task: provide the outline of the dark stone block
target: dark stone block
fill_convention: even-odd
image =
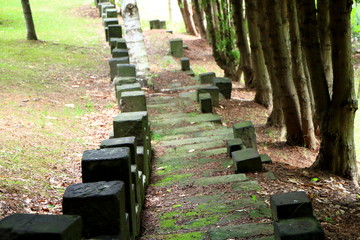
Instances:
[[[272,213],[273,219],[276,220],[305,217],[309,217],[313,216],[313,211],[311,202],[310,198],[305,194],[307,193],[300,191],[295,192],[291,192],[273,195],[270,198],[270,205]]]
[[[219,91],[218,87],[214,86],[202,86],[197,89],[197,101],[199,101],[199,94],[206,93],[210,93],[212,101],[213,106],[217,107],[218,105],[219,107]]]
[[[159,29],[160,27],[160,22],[157,18],[157,20],[150,20],[149,25],[150,23],[150,27],[151,31],[153,29]]]
[[[116,24],[112,24],[107,26],[108,28],[108,36],[106,40],[109,41],[110,38],[122,38],[122,27],[120,25]]]
[[[201,93],[203,94],[199,94],[199,98],[200,108],[202,113],[212,113],[212,101],[210,93]]]
[[[117,76],[122,77],[136,77],[136,66],[133,64],[117,64]]]
[[[226,98],[224,99],[230,99],[231,97],[232,87],[232,83],[230,79],[225,77],[215,77],[212,79],[212,83],[213,85],[218,87],[219,88],[219,92]]]
[[[134,136],[129,136],[131,137],[126,137],[107,139],[102,141],[100,145],[100,148],[112,148],[125,147],[129,148],[130,152],[131,164],[136,164],[139,166],[137,155],[137,147],[136,140]]]
[[[135,82],[137,83],[125,84],[116,86],[116,98],[119,100],[121,97],[122,92],[133,91],[141,91],[141,87],[140,83],[139,83]]]
[[[170,52],[172,56],[180,58],[181,57],[183,57],[183,40],[181,39],[171,39],[170,42]]]
[[[106,1],[108,2],[99,2],[97,8],[98,6],[98,16],[101,17],[102,17],[103,12],[107,9],[110,8],[114,8],[114,4],[113,6],[110,2]]]
[[[121,148],[108,148],[92,150],[88,150],[83,153],[81,164],[82,164],[82,179],[84,183],[88,182],[107,181],[119,180],[123,181],[126,185],[130,183],[130,166],[131,162],[130,155],[130,150],[126,146]]]
[[[126,228],[125,196],[125,187],[123,182],[119,181],[112,181],[108,182],[81,183],[68,186],[63,197],[63,214],[71,214],[78,215],[82,217],[84,227],[83,230],[83,236],[87,238],[108,235],[122,235],[125,239],[129,239],[129,232]]]
[[[120,49],[116,48],[112,50],[112,57],[114,58],[129,57],[129,53],[127,49]]]
[[[199,77],[201,84],[212,84],[212,79],[216,76],[214,72],[206,72],[208,73],[203,73],[199,74]]]
[[[126,40],[123,38],[119,39],[116,43],[116,48],[121,49],[127,49],[127,47]]]
[[[105,10],[106,18],[117,18],[118,16],[117,9],[115,9],[109,8]]]
[[[159,21],[159,29],[166,29],[166,21]]]
[[[264,163],[267,164],[272,164],[272,161],[270,157],[266,154],[260,154],[261,160],[264,165]]]
[[[245,148],[245,146],[243,144],[241,139],[239,138],[234,138],[236,139],[231,139],[227,140],[227,152],[228,156],[232,157],[231,156],[232,152],[242,150],[246,149]]]
[[[325,238],[324,230],[318,221],[313,217],[309,217],[305,218],[299,218],[282,220],[273,223],[274,227],[275,239],[282,240],[324,240]]]
[[[132,112],[147,111],[146,97],[144,91],[124,91],[126,92],[122,92],[121,97],[119,103],[120,108],[122,112]]]
[[[116,89],[117,85],[118,86],[129,84],[133,84],[137,82],[136,77],[115,77],[113,81]]]
[[[181,57],[183,58],[180,58],[181,64],[181,70],[184,71],[189,71],[190,69],[190,62],[189,58],[185,57]]]
[[[82,221],[80,216],[68,215],[45,215],[25,214],[21,214],[17,213],[3,218],[0,222],[0,239],[7,240],[77,240],[81,239],[82,229]]]
[[[255,128],[252,123],[251,121],[243,121],[245,122],[240,122],[233,125],[233,130],[234,138],[241,138],[243,143],[246,148],[253,148],[257,149],[256,137]]]
[[[143,111],[141,112],[133,112],[121,113],[114,117],[113,124],[114,136],[115,138],[128,137],[134,136],[136,138],[137,144],[138,145],[144,145],[146,141],[145,130],[148,124],[147,116],[147,112]]]
[[[234,162],[235,167],[235,171],[238,173],[254,172],[258,171],[262,171],[262,165],[260,156],[256,149],[250,148],[246,149],[232,152],[232,158]]]
[[[141,183],[142,182],[141,178],[139,174],[138,168],[136,164],[132,164],[134,165],[131,165],[131,174],[132,180],[135,185],[136,197],[136,203],[138,203],[141,209],[143,202],[143,201],[142,197],[144,189]]]
[[[117,42],[123,39],[124,38],[110,38],[109,41],[109,45],[111,49],[111,51],[114,51],[112,50],[116,48],[116,46]]]
[[[118,72],[118,70],[117,65],[122,64],[128,64],[129,62],[129,58],[127,57],[124,57],[120,58],[113,58],[109,59],[110,73],[111,81],[117,76]]]
[[[105,18],[103,21],[103,23],[104,27],[108,27],[110,25],[119,25],[118,19],[116,18]]]
[[[149,182],[150,175],[151,169],[151,164],[148,156],[145,150],[145,154],[144,151],[144,147],[142,146],[137,146],[138,163],[139,167],[139,168],[143,173],[146,178],[146,186]]]

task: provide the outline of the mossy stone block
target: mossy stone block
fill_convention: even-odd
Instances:
[[[106,18],[117,18],[118,16],[118,14],[117,9],[109,8],[105,10]]]
[[[206,72],[208,73],[203,73],[199,74],[199,77],[201,84],[212,84],[212,79],[217,76],[216,75],[214,72]]]
[[[105,2],[98,3],[98,16],[101,17],[102,17],[102,13],[103,14],[105,9],[110,8],[114,8],[114,4],[113,6],[109,1]]]
[[[121,58],[113,58],[109,59],[110,73],[111,82],[117,76],[118,72],[117,64],[128,64],[129,62],[129,58],[127,57],[123,57]]]
[[[277,221],[273,223],[274,227],[275,239],[278,240],[304,240],[302,239],[311,240],[324,240],[325,236],[324,231],[318,220],[313,217],[305,217],[307,218],[302,218],[288,219]]]
[[[137,151],[136,153],[137,147],[136,138],[133,136],[129,136],[131,137],[125,137],[108,139],[104,140],[100,143],[100,148],[120,148],[124,147],[129,148],[130,152],[130,153],[131,164],[138,164]]]
[[[119,85],[116,86],[116,95],[117,99],[120,99],[121,95],[122,92],[131,91],[141,91],[141,87],[140,83],[136,83],[138,82],[135,83]]]
[[[125,39],[123,38],[119,38],[121,39],[117,40],[116,44],[116,48],[121,49],[127,49],[127,44]]]
[[[119,76],[115,77],[113,81],[115,85],[116,86],[114,87],[123,85],[128,84],[132,84],[137,82],[136,78],[134,77],[117,77]]]
[[[144,175],[146,178],[146,185],[148,185],[149,184],[151,168],[151,164],[150,159],[152,159],[148,156],[147,151],[144,150],[144,146],[137,146],[137,151],[139,167],[142,171]]]
[[[261,160],[264,165],[264,163],[267,164],[271,164],[272,162],[271,158],[266,154],[260,154]]]
[[[135,198],[137,205],[138,203],[141,209],[142,207],[143,201],[142,196],[143,194],[141,193],[145,190],[144,189],[142,185],[142,181],[141,176],[139,176],[138,166],[136,164],[132,164],[131,167],[131,173],[132,181],[135,185],[136,198]]]
[[[166,29],[166,21],[162,20],[163,21],[159,21],[159,29]]]
[[[123,182],[119,181],[112,181],[108,182],[102,181],[100,182],[84,183],[74,184],[67,187],[64,194],[62,205],[64,214],[72,214],[81,216],[83,221],[83,237],[88,238],[106,235],[121,235],[125,237],[125,239],[129,239],[129,231],[126,227],[125,194],[125,186]]]
[[[117,41],[121,40],[122,39],[124,38],[110,38],[109,40],[109,44],[111,51],[115,48],[116,48]]]
[[[136,77],[136,66],[133,64],[117,64],[117,76],[122,77]]]
[[[153,29],[159,29],[160,27],[160,20],[156,19],[157,20],[150,20],[149,22],[151,31]]]
[[[55,240],[76,240],[81,239],[82,231],[82,221],[80,216],[70,215],[48,215],[26,214],[17,213],[11,215],[4,218],[0,221],[0,239],[13,240],[26,240],[46,240],[50,239]]]
[[[170,42],[170,52],[172,56],[179,58],[183,57],[183,40],[181,39],[171,39]]]
[[[310,198],[309,198],[305,192],[301,191],[297,191],[293,192],[290,192],[272,195],[270,198],[270,205],[272,213],[273,219],[276,220],[305,217],[309,217],[313,216],[313,210]]]
[[[199,94],[199,100],[201,112],[206,113],[212,113],[212,110],[213,106],[211,97],[210,93],[201,93],[203,94]]]
[[[213,106],[218,107],[219,105],[219,88],[215,86],[202,86],[197,89],[197,101],[199,101],[199,95],[203,93],[209,93],[211,96]]]
[[[226,99],[230,99],[231,97],[232,87],[232,83],[230,79],[225,77],[216,77],[212,78],[212,83],[213,85],[218,87],[220,92],[225,98]]]
[[[243,143],[246,148],[253,148],[257,149],[256,137],[255,128],[252,123],[251,121],[242,121],[244,122],[240,122],[233,125],[233,128],[234,138],[241,138]]]
[[[108,30],[108,34],[106,39],[108,42],[110,38],[122,38],[122,27],[118,24],[112,24],[107,26]]]
[[[227,152],[228,156],[232,157],[231,156],[232,152],[241,150],[245,149],[245,146],[243,144],[241,139],[239,138],[234,138],[236,139],[231,139],[227,140]]]
[[[184,71],[189,71],[190,69],[190,62],[189,58],[185,57],[181,57],[183,58],[180,58],[181,64],[181,70]]]
[[[122,92],[120,100],[120,108],[122,112],[130,112],[147,111],[146,98],[144,91],[128,91],[126,92]]]
[[[122,49],[114,48],[112,51],[112,57],[114,58],[129,57],[129,53],[128,49]]]
[[[145,131],[148,120],[147,119],[147,112],[143,111],[139,112],[133,112],[121,113],[114,117],[113,123],[114,137],[115,138],[129,137],[134,136],[136,139],[138,147],[139,146],[143,146],[145,142],[146,138],[145,137]]]
[[[241,150],[233,152],[232,153],[232,158],[234,162],[235,170],[238,173],[254,172],[258,171],[262,171],[262,164],[260,156],[257,150],[253,148],[249,148],[247,149]]]
[[[110,25],[119,25],[119,22],[117,18],[105,18],[103,21],[103,23],[104,27],[108,27]]]

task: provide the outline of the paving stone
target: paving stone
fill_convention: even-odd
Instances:
[[[109,59],[110,73],[110,77],[112,81],[117,75],[118,73],[117,65],[120,64],[128,64],[129,62],[129,58],[127,57],[123,57],[121,58],[113,58]]]
[[[167,135],[162,136],[161,140],[163,141],[167,141],[183,139],[194,138],[205,137],[214,136],[216,135],[220,137],[221,136],[225,139],[231,139],[233,136],[232,129],[230,128],[224,127],[220,127],[214,130],[200,130],[192,132],[187,133],[187,134]],[[158,133],[157,131],[153,131],[154,134]]]
[[[226,137],[223,135],[216,135],[214,136],[196,137],[189,138],[185,139],[174,140],[166,141],[160,141],[162,142],[158,145],[165,146],[178,146],[192,144],[202,143],[206,142],[210,142],[220,140],[226,140]]]
[[[122,92],[121,97],[119,102],[120,108],[122,112],[132,112],[147,111],[146,99],[144,91],[125,91],[127,92]]]
[[[128,49],[122,49],[114,48],[112,51],[112,57],[115,58],[129,57],[129,54]]]
[[[159,122],[152,122],[152,126],[156,127],[157,126],[161,126],[163,127],[165,125],[174,125],[182,123],[193,123],[191,124],[202,122],[208,122],[221,123],[221,119],[218,114],[213,114],[207,113],[209,114],[203,114],[192,116],[186,117],[182,117],[170,119],[166,119]]]
[[[126,224],[125,201],[125,187],[123,182],[119,181],[112,181],[106,182],[83,183],[71,185],[67,187],[63,197],[63,213],[66,214],[78,215],[82,217],[83,223],[83,236],[88,238],[105,235],[123,235],[127,240],[129,235],[129,230],[125,228]]]
[[[201,84],[212,84],[212,79],[217,76],[215,74],[214,72],[206,72],[208,73],[203,73],[199,74],[199,77]]]
[[[141,87],[140,83],[136,82],[137,83],[125,84],[116,86],[116,98],[119,99],[121,98],[121,94],[122,92],[131,91],[141,91]]]
[[[271,224],[261,223],[251,223],[247,224],[243,224],[230,226],[224,226],[212,228],[208,231],[211,240],[220,240],[238,238],[246,238],[264,235],[269,235],[273,233],[273,228]]]
[[[273,219],[276,220],[304,217],[309,217],[313,216],[313,211],[311,201],[309,197],[307,196],[305,192],[301,191],[295,192],[290,192],[279,194],[272,195],[270,198],[270,205],[272,213]]]
[[[246,149],[233,152],[232,153],[232,158],[234,162],[235,170],[238,173],[254,172],[258,171],[262,171],[262,164],[260,156],[256,149],[252,148],[248,148]]]
[[[219,105],[219,88],[215,86],[202,86],[197,89],[197,99],[199,102],[199,95],[203,93],[209,93],[211,96],[213,106],[218,107]]]
[[[224,99],[229,99],[231,98],[232,86],[232,82],[229,78],[223,77],[215,77],[213,78],[212,79],[212,83],[213,85],[218,87],[219,88],[219,92],[226,98]]]
[[[173,148],[168,148],[166,149],[166,153],[180,154],[184,152],[187,152],[192,151],[189,153],[197,151],[203,151],[207,149],[215,148],[224,147],[224,142],[224,140],[214,140],[216,141],[212,141],[203,143],[191,144],[187,145],[183,145]],[[225,150],[226,152],[226,149],[224,148]]]
[[[171,39],[170,42],[170,51],[171,55],[178,58],[183,57],[183,40],[181,39]]]
[[[304,218],[287,219],[274,222],[273,225],[274,225],[275,239],[280,240],[299,240],[303,239],[310,240],[324,240],[325,238],[324,230],[320,224],[316,219],[312,217]]]
[[[232,184],[232,189],[235,191],[249,191],[260,190],[261,188],[257,181],[247,181],[245,182]]]
[[[251,121],[242,121],[244,122],[240,122],[233,125],[234,137],[235,138],[241,138],[243,143],[246,148],[252,148],[257,149],[257,145],[256,138],[255,128],[252,123]]]
[[[245,149],[245,146],[243,144],[241,139],[239,138],[234,138],[236,139],[231,139],[227,140],[227,153],[230,158],[232,153],[232,152]]]
[[[201,131],[206,132],[203,130],[210,130],[215,129],[219,126],[218,125],[210,122],[200,122],[199,124],[182,127],[176,127],[168,129],[163,129],[153,130],[154,133],[166,135],[187,134],[192,132],[196,132]]]
[[[235,174],[233,175],[228,175],[212,177],[202,178],[197,179],[193,180],[195,185],[199,185],[201,186],[213,184],[229,183],[234,182],[245,181],[249,179],[243,174]]]
[[[0,221],[0,239],[7,240],[46,240],[50,239],[55,240],[76,240],[81,239],[82,231],[82,221],[80,216],[70,215],[48,215],[26,214],[17,213],[11,215],[4,218]]]
[[[212,108],[213,104],[212,103],[212,99],[210,93],[201,93],[203,94],[199,94],[199,97],[200,109],[202,113],[212,113]]]

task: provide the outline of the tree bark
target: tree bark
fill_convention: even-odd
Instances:
[[[316,146],[316,139],[314,130],[313,119],[313,114],[311,106],[311,102],[308,89],[306,76],[305,75],[302,56],[302,52],[298,22],[298,20],[295,0],[289,0],[288,5],[288,10],[289,14],[291,49],[292,69],[294,82],[296,87],[299,99],[301,115],[301,122],[304,141],[304,146],[314,150]]]
[[[121,8],[123,14],[124,32],[125,37],[129,53],[130,62],[136,65],[137,77],[145,79],[149,75],[150,71],[144,40],[143,32],[142,32],[139,13],[137,5],[136,0],[121,0]]]
[[[355,113],[358,107],[354,89],[353,68],[351,61],[351,39],[350,16],[352,5],[352,0],[337,0],[335,1],[330,1],[330,19],[332,47],[332,56],[334,84],[333,93],[331,104],[326,116],[323,126],[321,147],[316,161],[313,166],[322,169],[324,169],[341,176],[358,181],[358,174],[355,154],[354,137],[354,128],[353,128]]]
[[[233,8],[233,20],[236,31],[237,37],[237,46],[240,52],[240,64],[239,68],[244,74],[244,82],[247,87],[254,88],[253,79],[254,78],[253,71],[251,63],[251,56],[249,44],[246,31],[246,24],[244,14],[243,0],[231,0]]]
[[[21,0],[22,7],[26,25],[27,33],[27,40],[38,40],[36,33],[32,15],[32,13],[29,0]]]
[[[273,29],[269,32],[270,36],[270,42],[273,52],[275,76],[278,78],[278,82],[281,90],[280,100],[281,98],[281,104],[284,116],[287,133],[286,139],[288,144],[297,145],[303,145],[302,131],[301,129],[300,114],[298,98],[292,77],[290,65],[291,63],[286,43],[286,40],[282,25],[280,2],[279,0],[266,0],[266,6],[270,29]]]
[[[198,36],[198,33],[195,27],[195,24],[193,20],[192,11],[188,3],[188,0],[178,0],[178,4],[184,21],[187,33],[191,35]]]
[[[260,38],[260,33],[258,25],[258,20],[257,1],[251,0],[246,0],[246,13],[248,21],[249,37],[250,37],[251,51],[252,66],[254,67],[254,72],[256,89],[255,102],[261,104],[267,108],[272,106],[272,95],[270,83],[265,63],[263,52],[261,45]]]
[[[194,21],[197,28],[197,30],[201,37],[205,39],[207,38],[207,35],[204,23],[203,12],[200,5],[199,0],[192,0],[194,16]]]

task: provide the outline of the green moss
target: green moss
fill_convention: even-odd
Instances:
[[[172,212],[167,212],[162,214],[161,217],[161,219],[170,219],[176,216],[179,216],[180,212],[181,211],[170,211]]]
[[[171,207],[176,208],[183,206],[181,204],[178,204]]]
[[[187,228],[197,228],[206,226],[216,224],[218,221],[220,217],[221,216],[216,215],[212,215],[207,217],[194,220],[190,222],[186,223]]]
[[[205,235],[205,233],[203,232],[192,232],[188,233],[183,233],[167,235],[163,236],[164,238],[162,239],[177,240],[183,240],[204,239]]]
[[[173,229],[177,229],[177,226],[175,225],[176,219],[163,219],[165,220],[160,220],[160,227],[162,228]]]
[[[153,185],[154,186],[160,187],[167,186],[174,184],[176,182],[182,181],[187,179],[193,175],[194,174],[178,174],[174,175],[169,175],[165,177],[161,180]]]

